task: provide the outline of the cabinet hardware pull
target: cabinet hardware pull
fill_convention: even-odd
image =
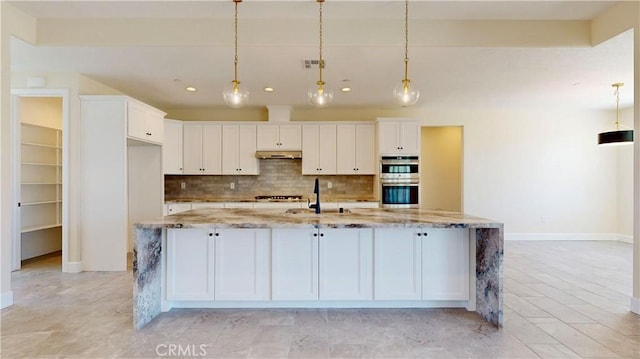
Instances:
[[[423,233],[424,236],[428,236],[428,233],[424,232],[426,233]]]
[[[219,233],[215,233],[215,236],[218,237],[219,235]]]
[[[319,234],[315,233],[313,235],[314,237],[318,237],[316,236]]]
[[[213,233],[209,233],[210,238],[212,235],[213,237]]]
[[[421,233],[417,233],[417,236],[421,236],[423,234]]]
[[[322,233],[319,235],[322,237],[324,237],[324,234]]]

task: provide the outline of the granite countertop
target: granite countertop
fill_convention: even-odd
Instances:
[[[229,228],[259,228],[292,227],[341,228],[387,228],[391,227],[402,228],[428,227],[437,228],[502,228],[503,224],[490,220],[455,212],[415,209],[350,209],[350,213],[340,213],[335,210],[326,210],[319,215],[310,210],[302,210],[298,209],[297,213],[288,213],[283,209],[218,209],[206,208],[192,210],[152,220],[144,221],[136,224],[136,228],[190,228],[207,227],[212,225]]]
[[[165,203],[179,203],[208,202],[213,203],[236,202],[252,202],[250,203],[258,202],[262,203],[277,202],[289,202],[294,203],[307,202],[307,198],[304,198],[296,200],[288,200],[284,199],[280,200],[257,200],[254,198],[238,198],[234,199],[224,198],[183,198],[177,199],[165,200]],[[379,202],[372,198],[360,198],[354,199],[331,198],[323,201],[324,202],[339,202],[343,203],[350,202]]]

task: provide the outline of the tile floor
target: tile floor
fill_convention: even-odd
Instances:
[[[132,274],[88,272],[76,274],[61,274],[59,256],[26,265],[12,276],[15,304],[2,310],[1,319],[0,358],[151,358],[166,357],[267,358],[357,358],[370,357],[405,358],[640,358],[640,317],[628,311],[631,288],[632,246],[621,242],[574,241],[542,242],[505,242],[505,324],[503,330],[496,330],[473,313],[455,309],[426,309],[232,310],[174,310],[163,314],[142,331],[134,332],[131,328]]]

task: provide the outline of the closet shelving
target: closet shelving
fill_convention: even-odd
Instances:
[[[22,122],[20,132],[21,136],[21,182],[21,232],[26,233],[46,229],[60,227],[62,220],[61,216],[62,212],[62,133],[60,129]]]

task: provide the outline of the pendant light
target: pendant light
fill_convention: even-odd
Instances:
[[[408,77],[408,38],[409,34],[408,27],[408,16],[409,12],[408,7],[408,0],[405,0],[405,47],[404,70],[404,79],[393,89],[393,97],[395,102],[404,107],[413,105],[419,100],[420,92],[418,89],[410,87],[410,81]]]
[[[631,144],[633,141],[633,129],[621,129],[621,126],[619,122],[619,88],[625,84],[621,83],[615,83],[611,86],[615,88],[614,93],[616,97],[616,115],[615,130],[611,131],[603,132],[598,134],[598,145],[614,145]]]
[[[245,88],[240,86],[240,82],[238,80],[238,30],[238,3],[242,2],[242,0],[232,0],[235,5],[234,28],[234,80],[223,89],[223,99],[227,105],[233,108],[237,108],[241,107],[247,103],[249,98],[249,91]]]
[[[322,78],[322,74],[324,66],[324,62],[322,57],[323,21],[323,16],[322,7],[324,0],[316,0],[319,5],[319,80],[316,82],[317,86],[310,89],[308,93],[309,102],[313,105],[317,107],[323,107],[327,105],[332,101],[333,97],[333,91],[327,90],[324,86],[325,84]]]

